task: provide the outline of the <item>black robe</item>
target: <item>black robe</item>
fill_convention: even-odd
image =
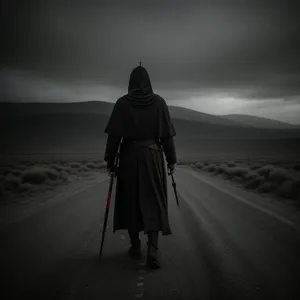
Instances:
[[[173,138],[176,134],[165,99],[153,93],[148,73],[143,67],[137,67],[131,72],[128,94],[118,99],[114,107],[105,131],[108,135],[104,159],[109,169],[113,167],[115,156],[121,139],[145,139],[152,138],[158,140],[160,147],[155,148],[140,147],[133,144],[121,143],[119,166],[117,174],[117,181],[114,214],[114,231],[121,229],[128,229],[134,231],[161,231],[163,235],[171,234],[168,213],[168,202],[166,169],[163,152],[168,164],[173,164],[177,162],[176,153]]]

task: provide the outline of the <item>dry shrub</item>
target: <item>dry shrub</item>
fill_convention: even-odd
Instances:
[[[24,183],[39,184],[43,184],[47,179],[54,181],[58,179],[59,175],[59,173],[54,170],[50,168],[42,167],[34,167],[30,169],[29,169],[24,172],[22,177]]]
[[[287,180],[283,182],[282,183],[276,190],[276,193],[280,196],[290,199],[295,197],[297,194],[297,192],[293,181],[291,180]]]
[[[280,168],[276,168],[269,173],[268,178],[268,179],[272,181],[279,182],[285,181],[291,179],[291,175],[285,170]]]
[[[68,166],[67,165],[64,169],[65,172],[69,173],[74,170],[70,167]],[[63,171],[62,170],[62,172],[63,172]]]
[[[90,169],[96,169],[96,164],[92,162],[90,162],[86,164],[86,167]]]
[[[236,165],[234,161],[231,161],[227,163],[227,166],[230,167],[235,167]]]
[[[293,165],[293,169],[297,171],[300,171],[300,162],[299,164],[295,164]]]
[[[1,169],[0,174],[5,176],[11,173],[11,172],[13,168],[12,168],[8,166],[3,166]]]
[[[256,164],[251,164],[249,167],[250,169],[255,170],[259,169],[263,166],[260,164],[254,163]]]
[[[256,178],[260,176],[258,173],[258,172],[251,170],[250,170],[245,174],[244,175],[244,179],[247,180],[251,180]]]
[[[227,170],[227,166],[224,164],[222,164],[217,168],[218,172],[223,173],[225,173],[226,175]]]
[[[258,191],[261,193],[268,193],[272,192],[275,188],[274,183],[266,181],[267,182],[261,182],[261,183],[258,188]]]
[[[4,196],[5,194],[5,189],[1,183],[0,185],[0,198]]]
[[[210,164],[207,169],[208,169],[209,172],[214,172],[217,168],[214,164]]]
[[[28,167],[29,166],[34,166],[35,164],[35,162],[31,160],[27,160],[29,161],[25,161],[21,164]]]
[[[294,180],[294,186],[296,189],[300,191],[300,178],[298,178]]]
[[[204,163],[199,162],[198,161],[195,165],[196,168],[201,169],[202,169],[204,165],[202,164]]]
[[[73,162],[69,163],[69,166],[72,168],[80,168],[81,167],[81,163],[77,162]]]
[[[22,183],[19,187],[18,191],[21,193],[28,192],[32,190],[32,185],[29,183]]]
[[[244,167],[235,167],[230,170],[231,174],[231,175],[236,176],[242,176],[246,174],[247,172],[248,174],[248,169]]]
[[[69,178],[69,176],[67,172],[66,171],[62,171],[60,174],[59,179],[64,182],[68,182]]]
[[[20,187],[21,182],[20,178],[13,175],[9,175],[5,177],[4,181],[5,189],[8,190],[12,191],[18,189],[19,185]]]
[[[106,164],[107,166],[106,162],[100,161],[102,162],[96,162],[96,167],[99,171],[100,170],[106,169]]]
[[[260,175],[268,177],[266,176],[268,176],[270,172],[274,170],[274,167],[271,165],[266,165],[262,167],[257,170],[257,171]]]
[[[221,172],[226,174],[230,177],[238,176],[242,176],[248,172],[248,169],[243,167],[227,167],[226,165],[222,165],[218,168],[219,172]]]
[[[21,170],[15,169],[13,171],[12,169],[12,174],[18,177],[22,177],[21,176],[23,172]]]
[[[243,178],[239,176],[234,176],[232,179],[233,181],[240,184],[244,182]]]
[[[16,169],[23,171],[27,169],[28,167],[25,165],[20,164],[22,165],[18,165],[17,164]]]
[[[225,180],[230,180],[232,177],[227,174],[226,175],[224,172],[223,177]]]
[[[79,169],[80,172],[89,172],[90,170],[90,169],[84,166],[81,166]]]
[[[27,170],[24,172],[22,177],[23,179],[23,183],[41,184],[45,182],[47,180],[47,176],[43,168],[34,167],[34,168]]]
[[[45,168],[44,170],[45,170],[48,180],[49,179],[54,181],[58,179],[59,175],[59,173],[53,169],[49,168]]]
[[[55,164],[51,165],[51,168],[59,172],[63,170],[64,170],[64,166],[58,164]]]
[[[264,181],[264,177],[263,176],[259,176],[259,177],[252,179],[248,182],[244,184],[244,187],[247,189],[254,189],[258,188],[259,185]]]

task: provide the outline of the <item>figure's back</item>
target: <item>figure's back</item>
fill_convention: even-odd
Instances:
[[[165,101],[163,98],[153,92],[149,76],[145,68],[141,67],[137,67],[132,71],[129,83],[128,92],[129,93],[118,99],[112,112],[110,119],[104,133],[109,133],[117,136],[121,136],[125,138],[134,138],[167,137],[175,136],[175,130],[170,118],[169,110]]]

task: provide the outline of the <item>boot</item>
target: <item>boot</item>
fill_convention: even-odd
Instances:
[[[147,263],[148,267],[152,269],[156,269],[160,268],[160,263],[158,259],[158,252],[157,254],[158,248],[158,233],[157,231],[153,231],[148,233],[148,242],[147,259]]]
[[[128,255],[133,259],[139,259],[142,257],[141,246],[141,242],[139,238],[139,233],[137,232],[130,232],[129,230],[129,234],[131,243],[131,247],[129,248]]]

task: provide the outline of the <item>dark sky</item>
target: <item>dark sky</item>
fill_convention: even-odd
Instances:
[[[296,108],[300,116],[300,65],[299,61],[300,45],[299,40],[300,20],[295,1],[211,1],[142,1],[47,1],[7,1],[1,9],[1,27],[4,31],[4,46],[2,57],[1,84],[5,91],[5,95],[16,93],[16,86],[25,87],[28,92],[37,88],[41,94],[41,86],[47,85],[47,93],[57,96],[61,94],[61,102],[64,95],[80,95],[84,100],[96,97],[101,100],[101,94],[105,89],[108,101],[115,101],[114,97],[126,93],[130,73],[140,60],[149,72],[155,92],[160,93],[168,102],[212,113],[224,113],[239,112],[256,114],[262,111],[262,102],[271,117],[297,122]]]

